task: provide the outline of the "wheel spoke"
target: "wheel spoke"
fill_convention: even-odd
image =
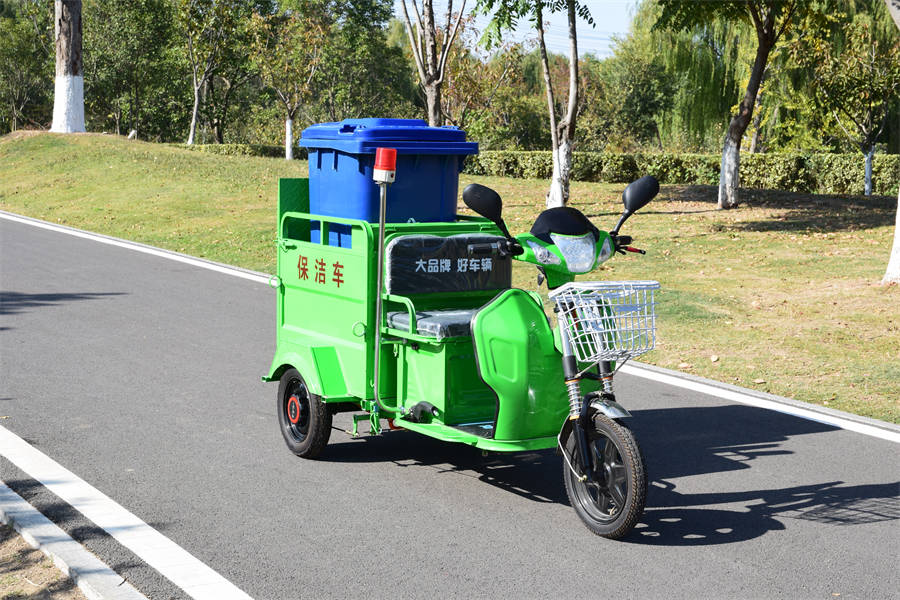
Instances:
[[[607,438],[606,441],[603,452],[603,461],[605,465],[611,465],[615,463],[618,456],[618,452],[614,443],[611,439]]]
[[[621,486],[611,483],[609,487],[609,492],[617,506],[617,508],[622,509],[625,505],[626,499],[624,491],[624,486]]]
[[[617,484],[623,483],[627,481],[627,472],[624,464],[617,464],[611,465],[610,470],[611,474],[610,481],[610,486]]]

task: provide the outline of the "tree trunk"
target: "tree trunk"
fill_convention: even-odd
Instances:
[[[738,192],[739,182],[740,148],[742,138],[751,120],[756,99],[770,52],[775,42],[774,20],[770,12],[765,21],[759,24],[757,33],[758,41],[757,52],[746,91],[736,114],[731,120],[725,139],[721,164],[718,200],[718,209],[728,209],[736,207],[739,202]]]
[[[875,148],[873,143],[865,154],[865,184],[864,193],[867,197],[872,195],[872,162]]]
[[[566,205],[569,197],[569,184],[572,162],[572,146],[565,137],[560,137],[559,144],[553,151],[553,171],[550,189],[547,198],[547,208],[557,207]]]
[[[64,133],[85,132],[84,115],[84,88],[82,54],[82,0],[55,0],[55,18],[56,64],[53,119],[50,131]]]
[[[552,89],[543,30],[542,14],[540,4],[536,12],[542,63],[547,91],[548,106],[551,119],[551,137],[553,145],[553,171],[546,204],[548,208],[565,206],[569,199],[571,170],[573,162],[573,146],[576,123],[579,88],[578,83],[578,58],[576,24],[575,0],[567,0],[567,7],[569,46],[569,87],[566,114],[561,122],[556,124],[554,95]]]
[[[191,122],[189,132],[189,136],[187,141],[187,145],[192,145],[194,144],[197,125],[200,100],[200,87],[195,85],[194,88],[194,99]]]
[[[442,124],[441,99],[441,86],[431,82],[424,87],[428,121],[429,126],[434,127],[440,127]]]
[[[285,160],[293,160],[293,120],[289,115],[285,122]]]
[[[881,284],[900,283],[900,191],[898,191],[898,208],[895,223],[895,230],[893,244],[888,266]]]

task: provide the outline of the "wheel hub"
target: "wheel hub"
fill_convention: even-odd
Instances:
[[[292,395],[289,399],[287,405],[287,409],[288,417],[291,423],[295,425],[299,422],[301,414],[299,399],[296,395]]]

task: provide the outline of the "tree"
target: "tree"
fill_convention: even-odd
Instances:
[[[355,0],[351,2],[338,2],[331,6],[332,23],[313,83],[313,101],[301,110],[310,121],[332,121],[376,115],[413,116],[416,112],[416,85],[401,45],[388,44],[385,26],[392,14],[391,0]]]
[[[793,46],[794,59],[800,64],[809,67],[814,75],[813,88],[818,102],[824,110],[830,111],[847,138],[854,141],[865,157],[865,195],[872,195],[872,159],[877,141],[885,128],[892,103],[896,103],[896,94],[900,87],[900,38],[894,36],[893,40],[880,40],[875,36],[871,22],[859,21],[850,24],[838,23],[834,27],[840,27],[845,35],[844,43],[839,48],[826,36],[813,31],[801,37]]]
[[[587,7],[576,0],[478,0],[477,8],[485,14],[492,14],[492,20],[485,33],[485,40],[489,45],[499,43],[502,30],[514,29],[517,19],[528,18],[536,28],[549,115],[553,169],[551,184],[546,203],[548,207],[565,206],[569,197],[569,185],[579,99],[579,61],[577,45],[577,19],[582,18],[593,26],[593,20]],[[543,17],[545,8],[550,13],[565,10],[567,17],[569,45],[569,58],[568,97],[561,115],[557,116],[558,107],[556,94],[553,87],[547,50],[544,35],[544,22]]]
[[[718,207],[722,209],[735,208],[739,202],[738,192],[739,182],[740,147],[743,136],[751,121],[758,93],[770,54],[776,43],[789,28],[796,15],[801,4],[806,5],[806,0],[723,0],[719,2],[696,2],[689,0],[658,0],[662,10],[658,26],[685,30],[700,26],[714,19],[750,21],[755,31],[757,44],[755,57],[745,92],[736,112],[732,117],[725,137],[720,172]]]
[[[90,76],[87,84],[89,100],[87,106],[96,124],[108,124],[111,120],[117,134],[121,134],[123,125],[144,135],[146,105],[158,102],[161,82],[171,77],[167,71],[174,66],[165,60],[167,51],[173,40],[171,5],[164,0],[86,0],[84,13],[85,31],[85,70]]]
[[[187,145],[194,144],[201,102],[201,91],[220,65],[227,43],[238,25],[242,3],[238,0],[178,0],[178,22],[187,45],[187,53],[191,69],[191,78],[193,90],[193,107]]]
[[[46,124],[43,108],[52,73],[49,68],[49,47],[42,41],[50,23],[50,17],[43,23],[44,11],[27,14],[34,6],[16,8],[11,5],[0,13],[0,55],[0,133],[9,130],[14,131],[26,123],[41,128]]]
[[[63,133],[84,132],[84,86],[82,52],[82,0],[55,0],[55,23],[56,69],[53,119],[50,131]]]
[[[422,0],[421,10],[416,0],[411,0],[416,23],[415,28],[410,20],[406,0],[402,0],[403,13],[412,54],[418,71],[420,81],[425,97],[429,126],[440,126],[443,122],[443,116],[441,112],[441,87],[444,82],[448,58],[463,18],[466,0],[462,0],[458,14],[453,19],[453,0],[448,0],[444,27],[438,28],[436,24],[433,7],[433,0]]]
[[[894,239],[890,259],[884,276],[882,280],[882,284],[900,283],[900,190],[898,190],[898,205],[896,218]],[[885,0],[890,12],[892,19],[900,30],[900,0]]]
[[[293,159],[293,121],[300,106],[311,99],[312,93],[311,83],[317,71],[330,26],[323,18],[323,11],[312,2],[305,2],[300,10],[266,16],[254,15],[252,27],[254,34],[252,57],[264,83],[274,91],[283,106],[285,118],[285,159]]]

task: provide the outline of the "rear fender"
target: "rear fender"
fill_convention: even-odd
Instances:
[[[270,369],[269,376],[262,378],[266,381],[278,381],[285,371],[292,367],[299,371],[311,392],[325,399],[332,398],[347,398],[347,391],[340,365],[333,347],[322,347],[312,348],[289,344],[281,344],[277,350]]]

